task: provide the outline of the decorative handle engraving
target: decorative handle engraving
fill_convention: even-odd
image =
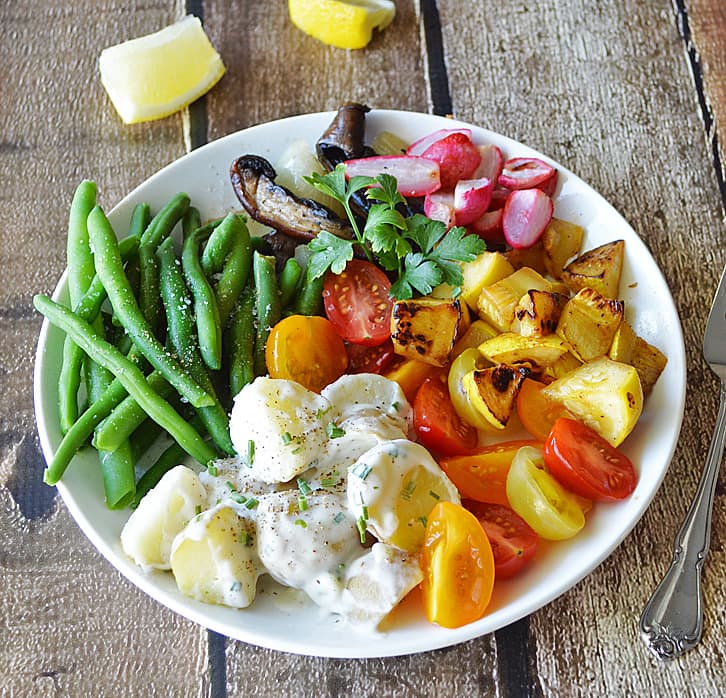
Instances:
[[[719,470],[723,454],[726,431],[726,386],[722,379],[719,411],[704,470],[695,496],[675,541],[673,563],[644,608],[640,621],[640,630],[644,642],[659,660],[664,660],[676,657],[697,645],[703,635],[703,609],[701,587],[701,572],[709,547],[712,509]]]

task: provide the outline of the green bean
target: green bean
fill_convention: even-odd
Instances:
[[[253,269],[256,292],[256,314],[257,324],[254,355],[254,371],[256,376],[264,375],[267,371],[265,357],[265,347],[272,327],[280,320],[281,314],[280,296],[275,269],[275,257],[263,255],[256,251],[253,255]]]
[[[306,272],[303,283],[294,305],[295,312],[302,315],[321,315],[323,310],[322,293],[324,280],[324,276],[313,279],[308,271]]]
[[[258,236],[251,236],[251,246],[253,251],[257,251],[265,255],[273,255],[274,251],[271,245],[264,237]]]
[[[295,258],[291,257],[286,262],[280,275],[279,281],[281,300],[281,304],[283,308],[287,306],[296,295],[302,276],[302,268]]]
[[[93,446],[100,450],[114,450],[130,437],[134,431],[138,427],[147,419],[148,415],[134,398],[128,395],[116,406],[96,431],[93,441]],[[174,392],[172,387],[158,372],[152,372],[146,378],[148,386],[164,399],[169,398]]]
[[[236,216],[228,228],[232,241],[225,260],[221,275],[216,286],[216,295],[221,324],[225,326],[234,307],[248,279],[251,265],[251,255],[250,236],[246,226],[240,217]],[[224,223],[215,232],[212,237],[223,227]]]
[[[88,215],[96,203],[96,186],[94,182],[84,179],[77,187],[72,200],[68,223],[67,246],[68,288],[71,307],[74,307],[86,292],[95,274],[93,259],[88,237],[87,222]],[[80,385],[83,354],[74,346],[70,339],[65,338],[63,350],[63,361],[58,383],[59,397],[59,418],[61,433],[66,434],[78,416],[78,390]]]
[[[199,228],[184,240],[182,252],[182,266],[185,277],[193,298],[200,352],[205,363],[211,370],[219,370],[221,366],[222,342],[222,333],[220,317],[215,294],[204,273],[200,263],[199,250],[202,239]]]
[[[133,509],[137,508],[141,500],[152,488],[156,486],[166,472],[182,462],[185,456],[184,450],[177,444],[173,442],[160,456],[157,460],[142,476],[136,486],[136,492],[134,497],[130,504]],[[201,425],[201,420],[197,417],[193,417],[190,423],[197,428]]]
[[[205,274],[209,277],[221,271],[227,256],[236,236],[246,233],[249,238],[244,221],[241,216],[231,213],[224,218],[220,224],[210,231],[209,237],[201,257],[201,264]]]
[[[180,270],[171,239],[167,239],[159,248],[157,253],[161,272],[160,279],[162,299],[166,314],[169,340],[179,359],[199,385],[215,398],[214,405],[198,409],[197,412],[215,444],[223,451],[232,456],[235,452],[229,434],[229,422],[227,414],[216,396],[213,384],[201,357],[198,347],[194,320],[191,314],[191,302],[183,275]]]
[[[213,404],[213,398],[200,388],[172,356],[167,353],[152,333],[141,312],[125,277],[114,232],[100,207],[96,207],[89,216],[88,223],[90,236],[95,252],[95,260],[97,272],[102,281],[115,312],[122,321],[125,328],[150,364],[194,406],[199,407]]]
[[[175,225],[184,217],[190,206],[190,200],[187,194],[183,193],[178,193],[156,214],[146,228],[141,237],[140,246],[148,246],[155,250],[164,239],[170,235]]]
[[[166,429],[185,451],[201,463],[206,464],[216,457],[214,450],[207,445],[196,430],[191,427],[169,404],[149,387],[142,372],[112,345],[96,336],[90,326],[67,309],[43,295],[35,295],[34,304],[37,310],[47,317],[50,322],[72,336],[74,340],[91,358],[111,371],[126,389],[142,406],[149,416]],[[97,251],[100,246],[94,245]]]
[[[201,218],[199,210],[196,207],[190,206],[182,219],[182,239],[185,240],[192,233],[201,226]]]
[[[139,271],[140,279],[138,295],[139,306],[146,321],[154,334],[158,332],[161,325],[163,314],[160,297],[159,278],[159,270],[154,248],[149,245],[142,245],[139,249]]]
[[[141,202],[134,207],[130,220],[128,234],[129,237],[137,237],[140,239],[150,222],[151,218],[149,204],[145,202]]]
[[[132,446],[135,461],[138,462],[141,458],[154,444],[162,433],[164,433],[161,427],[151,419],[147,419],[135,429],[129,440]]]
[[[249,283],[244,290],[231,317],[227,335],[230,348],[229,376],[230,392],[232,397],[236,396],[244,386],[253,381],[255,377],[254,368],[255,314],[254,315],[255,301],[254,289]]]

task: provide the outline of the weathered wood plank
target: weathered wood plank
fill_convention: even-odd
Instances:
[[[715,417],[715,381],[700,359],[701,337],[710,300],[725,257],[721,202],[703,133],[694,90],[670,3],[603,3],[587,0],[534,4],[525,2],[485,6],[439,1],[455,116],[480,124],[534,146],[571,168],[609,199],[648,244],[670,284],[683,324],[688,355],[689,396],[681,442],[663,487],[638,528],[604,565],[559,600],[530,617],[530,632],[537,651],[535,694],[602,695],[719,695],[724,689],[718,638],[724,634],[722,581],[726,567],[721,541],[726,533],[726,521],[718,504],[713,529],[714,543],[706,572],[707,632],[704,644],[677,662],[656,671],[638,636],[637,621],[643,604],[670,561],[672,540],[695,487]]]
[[[40,320],[31,307],[32,294],[52,290],[65,265],[65,234],[68,206],[77,183],[84,177],[97,180],[100,200],[107,209],[151,173],[184,152],[180,116],[149,125],[123,127],[101,87],[96,64],[100,51],[107,45],[160,28],[180,16],[180,6],[170,1],[148,2],[129,10],[129,3],[89,1],[59,4],[14,0],[0,4],[2,83],[0,110],[0,168],[3,185],[0,195],[0,265],[2,269],[0,354],[2,358],[0,423],[0,612],[0,691],[5,695],[163,695],[202,694],[208,690],[206,632],[160,606],[120,577],[84,537],[53,490],[42,484],[43,463],[36,438],[32,402],[32,368]]]

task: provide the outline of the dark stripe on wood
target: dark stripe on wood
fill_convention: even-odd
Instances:
[[[703,73],[700,57],[692,38],[687,7],[684,0],[674,0],[674,7],[676,15],[676,23],[680,34],[684,42],[694,82],[707,139],[711,149],[712,159],[723,204],[726,209],[726,182],[724,178],[724,164],[721,158],[718,135],[713,114],[708,103],[705,91]]]
[[[498,681],[502,698],[527,698],[536,696],[530,663],[530,659],[534,656],[534,648],[530,648],[531,643],[528,617],[518,621],[495,632],[495,640],[497,644],[497,665]]]
[[[189,106],[190,128],[190,143],[192,151],[208,142],[208,123],[206,97],[203,96]],[[197,16],[204,25],[204,5],[203,0],[186,0],[186,13]]]
[[[209,673],[210,685],[209,698],[227,698],[226,663],[226,637],[210,630],[208,636]]]
[[[439,13],[436,0],[421,0],[421,11],[424,30],[433,113],[445,116],[453,113],[452,103],[444,54],[443,43]]]

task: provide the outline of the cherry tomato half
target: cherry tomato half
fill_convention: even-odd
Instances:
[[[381,345],[390,335],[390,330],[393,302],[389,294],[391,284],[383,271],[373,264],[364,260],[354,259],[348,262],[342,273],[338,275],[328,272],[325,279],[322,292],[325,311],[340,337],[349,342],[371,346]]]
[[[272,328],[266,345],[265,356],[269,375],[273,378],[282,378],[295,381],[309,389],[318,392],[342,375],[348,366],[348,359],[343,341],[338,335],[330,321],[322,317],[312,316],[293,315],[285,318]]]
[[[464,504],[478,519],[491,543],[494,559],[496,579],[509,578],[519,573],[533,557],[537,549],[539,541],[539,536],[525,521],[510,508],[502,505],[469,501]]]
[[[381,374],[391,365],[395,356],[393,344],[389,337],[384,343],[377,346],[367,346],[359,344],[347,343],[346,348],[349,359],[348,373],[374,373]]]
[[[545,468],[542,450],[534,447],[524,447],[518,450],[507,474],[506,493],[511,507],[533,529],[543,538],[549,540],[563,540],[573,537],[584,527],[585,519],[579,498],[565,489]]]
[[[469,452],[476,447],[478,438],[476,429],[462,421],[455,410],[450,398],[446,383],[435,377],[428,377],[417,391],[413,406],[413,423],[420,442],[434,452],[445,455],[455,455]]]
[[[638,479],[632,462],[591,428],[573,419],[560,418],[555,423],[545,443],[544,450],[545,464],[555,478],[566,487],[577,494],[597,501],[619,500],[629,496],[635,488]]]
[[[460,492],[462,496],[477,501],[508,505],[506,490],[507,475],[514,456],[522,446],[539,446],[541,442],[522,440],[501,443],[479,449],[473,454],[442,458],[438,463]]]
[[[429,621],[447,628],[456,628],[477,620],[482,617],[490,601],[494,583],[494,560],[491,546],[484,530],[474,515],[459,505],[448,502],[439,502],[429,514],[421,556],[421,564],[424,577],[421,586],[426,614]]]
[[[570,413],[560,404],[548,399],[541,391],[547,386],[528,377],[522,384],[517,397],[516,403],[517,413],[524,428],[536,439],[543,441],[547,438],[554,423],[561,417]]]

